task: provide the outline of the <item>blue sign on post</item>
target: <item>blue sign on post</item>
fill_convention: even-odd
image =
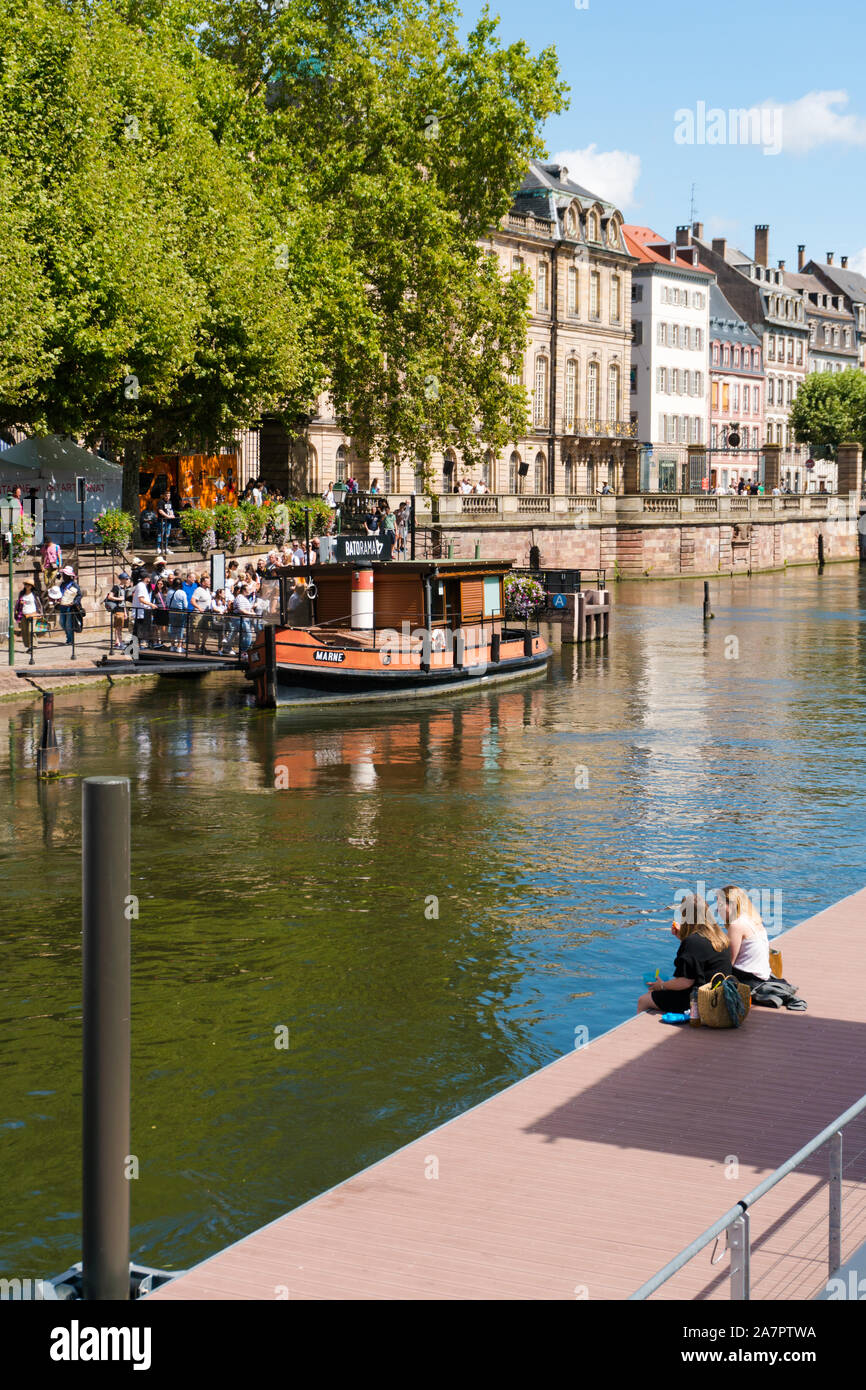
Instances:
[[[551,596],[551,606],[555,609],[565,609],[567,605],[566,594],[556,594]]]

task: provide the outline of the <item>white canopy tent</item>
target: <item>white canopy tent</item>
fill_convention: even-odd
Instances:
[[[43,533],[64,545],[80,541],[83,521],[85,542],[97,540],[93,520],[111,507],[121,507],[123,467],[107,461],[60,435],[42,438],[31,438],[0,452],[0,498],[4,497],[14,485],[21,485],[25,512],[30,511],[29,498],[42,503]],[[84,479],[83,518],[77,483],[78,478]]]

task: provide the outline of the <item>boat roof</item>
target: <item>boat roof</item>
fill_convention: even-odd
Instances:
[[[430,575],[436,573],[444,577],[454,577],[478,574],[506,574],[514,567],[514,559],[429,559],[410,561],[375,561],[363,558],[358,560],[323,562],[309,568],[318,576],[332,572],[336,573],[353,571],[359,568],[369,568],[382,573]],[[295,573],[307,570],[305,566],[282,566],[281,573]]]

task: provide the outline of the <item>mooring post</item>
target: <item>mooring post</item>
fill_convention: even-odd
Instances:
[[[413,562],[416,557],[416,495],[413,491],[411,495],[410,518],[410,534],[411,550],[410,557]]]
[[[703,612],[703,620],[706,621],[712,616],[710,610],[709,582],[705,580],[704,585]]]
[[[105,776],[84,779],[82,804],[83,1029],[82,1263],[84,1300],[129,1300],[129,1182],[126,1170],[130,1144],[130,923],[128,918],[130,879],[130,784],[127,778]]]
[[[275,708],[277,703],[276,639],[276,630],[273,625],[269,624],[264,627],[264,657],[265,663],[263,708]]]
[[[59,753],[54,726],[54,695],[50,692],[43,692],[43,716],[40,748],[37,752],[37,772],[41,775],[59,772]]]
[[[819,532],[818,537],[818,563],[819,569],[823,569],[825,562],[824,537],[822,533]]]

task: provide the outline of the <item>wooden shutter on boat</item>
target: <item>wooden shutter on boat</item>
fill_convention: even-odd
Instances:
[[[463,580],[460,585],[461,607],[461,622],[483,618],[484,596],[483,578],[469,580]]]
[[[348,573],[322,579],[314,574],[318,589],[317,607],[317,620],[319,624],[329,623],[335,627],[350,627],[351,599],[350,577]]]
[[[399,631],[403,621],[408,621],[414,628],[424,624],[424,592],[421,579],[416,575],[390,575],[377,570],[374,583],[374,598],[375,620],[377,628],[388,627]]]

